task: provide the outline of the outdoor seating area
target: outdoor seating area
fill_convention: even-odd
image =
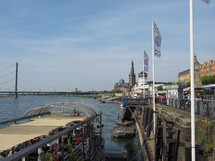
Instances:
[[[80,117],[56,116],[52,115],[45,118],[38,118],[33,121],[28,122],[24,124],[12,125],[10,127],[0,130],[1,136],[1,142],[0,153],[1,158],[4,158],[10,156],[15,153],[23,149],[43,140],[69,127],[68,124],[73,125],[79,122],[84,120],[84,117]],[[82,127],[79,128],[77,128],[67,135],[63,137],[63,140],[59,138],[59,139],[55,140],[43,147],[32,153],[28,156],[30,160],[36,160],[40,158],[43,158],[46,153],[50,153],[54,155],[55,160],[60,160],[62,152],[67,152],[67,141],[71,142],[72,149],[81,143],[79,139],[83,138],[82,133]],[[17,131],[17,128],[22,129]],[[62,142],[64,146],[62,146]],[[40,123],[43,122],[43,124]],[[87,136],[84,137],[87,138]]]

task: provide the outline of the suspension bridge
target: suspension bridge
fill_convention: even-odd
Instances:
[[[20,95],[68,95],[72,96],[83,95],[92,95],[97,93],[95,92],[81,92],[75,91],[70,88],[63,85],[52,79],[37,72],[31,70],[24,66],[20,65],[17,63],[0,69],[0,95],[12,95],[16,98]]]

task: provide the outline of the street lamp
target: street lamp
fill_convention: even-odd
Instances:
[[[195,93],[194,82],[194,43],[193,28],[193,0],[190,0],[190,66],[191,88],[191,140],[192,156],[192,161],[194,161],[196,160],[195,151],[195,110],[194,103],[195,105],[194,98]],[[209,4],[211,0],[202,0],[205,2],[208,4]]]

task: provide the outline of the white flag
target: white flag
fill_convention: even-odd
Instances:
[[[144,76],[144,72],[148,72],[148,65],[149,59],[148,55],[144,50],[144,70],[143,74]]]
[[[153,20],[153,25],[154,39],[154,52],[155,56],[160,57],[161,55],[161,49],[160,51],[161,45],[161,41],[162,39],[158,28],[157,27],[157,26]]]

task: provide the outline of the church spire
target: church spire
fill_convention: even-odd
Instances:
[[[131,66],[130,76],[134,76],[134,68],[133,61],[132,59]]]
[[[130,89],[135,85],[136,81],[136,77],[134,73],[134,64],[132,59],[131,66],[131,70],[129,76],[129,87]]]

